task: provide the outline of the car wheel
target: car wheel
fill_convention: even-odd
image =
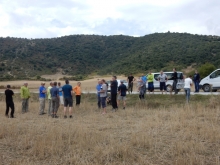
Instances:
[[[171,92],[172,90],[172,86],[171,85],[167,85],[166,89],[167,87],[167,92]]]
[[[212,92],[217,92],[217,89],[212,89]]]
[[[203,91],[206,92],[210,92],[211,87],[209,86],[211,85],[207,84],[203,86]]]

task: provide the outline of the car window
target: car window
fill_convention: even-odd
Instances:
[[[218,70],[216,71],[210,75],[210,78],[215,78],[220,77],[220,70]]]
[[[172,80],[173,73],[164,73],[168,76],[167,77],[168,80]]]
[[[178,79],[183,79],[183,74],[181,72],[177,72],[177,75]]]
[[[154,78],[157,82],[158,80],[158,78],[159,74],[154,74]]]

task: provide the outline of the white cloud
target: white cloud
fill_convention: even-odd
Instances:
[[[6,37],[7,36],[33,38],[41,38],[56,37],[65,35],[80,34],[90,34],[111,35],[120,34],[138,36],[156,32],[165,32],[169,30],[173,32],[185,32],[197,34],[216,35],[220,35],[220,13],[218,8],[220,4],[219,0],[202,1],[196,0],[134,0],[82,0],[84,1],[76,0],[18,0],[20,1],[15,0],[1,0],[0,7],[0,36]]]

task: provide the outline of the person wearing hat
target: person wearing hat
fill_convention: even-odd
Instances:
[[[123,109],[125,109],[126,104],[125,99],[126,101],[126,94],[127,88],[124,84],[122,80],[121,83],[119,87],[118,88],[118,94],[119,92],[118,101],[118,107],[121,100],[122,102],[123,100]]]
[[[30,92],[29,91],[28,84],[26,81],[23,86],[22,86],[20,90],[22,102],[22,113],[24,113],[28,112],[29,104]]]
[[[8,112],[9,114],[9,108],[11,108],[10,118],[14,118],[14,106],[13,97],[11,97],[15,94],[14,93],[10,88],[11,88],[10,85],[7,85],[7,89],[5,90],[6,102],[6,111],[5,116],[9,118]]]
[[[45,86],[45,82],[42,82],[40,87],[39,88],[39,100],[40,104],[39,111],[39,115],[41,115],[45,114],[44,109],[45,111],[45,105],[46,91],[47,93]]]

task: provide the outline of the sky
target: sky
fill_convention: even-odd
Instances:
[[[157,32],[184,32],[193,34],[212,35],[216,35],[220,36],[220,0],[0,0],[0,37],[5,37],[38,38],[49,38],[80,34],[113,35],[143,36],[149,34]]]

